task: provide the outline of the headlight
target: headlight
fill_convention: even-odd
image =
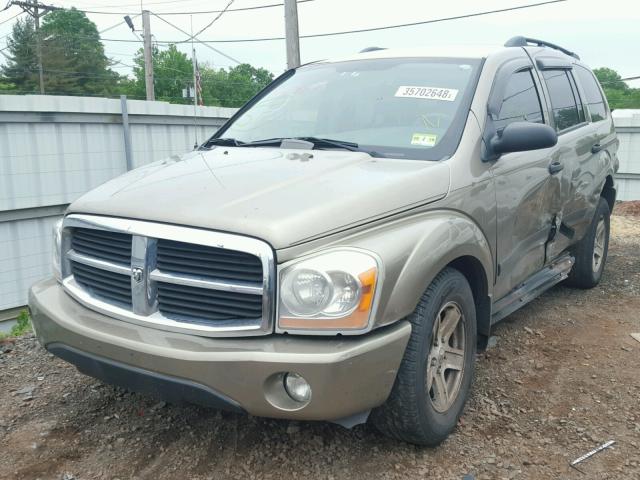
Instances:
[[[320,333],[359,331],[367,330],[374,305],[375,295],[381,281],[379,260],[370,253],[353,249],[332,251],[305,259],[285,266],[280,272],[280,294],[278,326],[280,331],[320,331]]]
[[[62,281],[61,255],[62,233],[62,227],[63,219],[60,219],[54,224],[53,229],[53,263],[52,267],[53,273],[55,277],[58,281]]]

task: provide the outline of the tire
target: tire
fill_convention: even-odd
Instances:
[[[604,198],[600,197],[596,212],[587,232],[574,249],[575,263],[569,275],[566,283],[570,286],[585,289],[592,288],[598,285],[602,276],[606,261],[608,249],[610,228],[610,212],[608,204]]]
[[[448,267],[439,273],[424,293],[416,309],[408,318],[412,325],[412,332],[391,393],[385,404],[373,411],[371,417],[373,424],[384,434],[399,440],[419,445],[434,446],[444,441],[455,427],[466,403],[472,381],[476,349],[476,314],[473,296],[467,280],[459,271]],[[438,339],[447,335],[446,327],[436,335],[437,326],[452,325],[456,307],[461,315],[456,328],[446,341],[438,344]],[[442,379],[428,382],[428,376],[442,378],[452,391],[448,402],[442,401],[445,397],[437,393],[447,390],[442,388]],[[460,371],[446,368],[439,370],[436,366],[448,360],[462,367]],[[442,346],[454,347],[463,355],[442,356]],[[436,322],[436,318],[450,320]]]

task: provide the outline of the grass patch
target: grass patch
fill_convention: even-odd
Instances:
[[[6,334],[0,333],[0,339],[10,337],[18,337],[32,331],[31,320],[27,310],[22,310],[19,314],[17,318],[17,323],[11,329],[10,333]]]

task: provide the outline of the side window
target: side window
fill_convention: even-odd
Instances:
[[[601,91],[593,74],[587,69],[581,66],[577,65],[574,68],[574,72],[584,92],[585,97],[584,101],[591,116],[591,120],[595,122],[603,120],[607,117],[607,113],[605,103]]]
[[[530,70],[513,73],[508,81],[498,117],[494,122],[496,128],[499,132],[511,123],[521,121],[527,121],[537,123],[544,123],[539,97]]]
[[[572,86],[572,80],[566,70],[544,70],[542,73],[548,89],[557,131],[562,131],[584,122],[584,113],[577,93]]]

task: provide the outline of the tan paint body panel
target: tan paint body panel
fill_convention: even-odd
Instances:
[[[158,373],[192,381],[208,387],[238,402],[248,413],[259,416],[311,420],[336,420],[374,408],[385,401],[391,389],[411,331],[410,323],[404,322],[363,337],[310,338],[274,335],[260,338],[216,339],[166,332],[118,321],[87,309],[69,297],[55,280],[49,279],[32,286],[29,302],[38,339],[42,344],[61,343],[86,353]],[[298,411],[287,411],[276,408],[265,398],[265,382],[274,373],[294,371],[304,376],[312,387],[313,395],[310,404]]]
[[[69,212],[86,213],[186,225],[251,236],[267,241],[276,250],[339,230],[351,228],[444,197],[449,189],[449,169],[448,164],[415,160],[403,161],[373,158],[363,152],[313,151],[313,158],[303,161],[299,151],[274,148],[237,148],[217,147],[210,151],[187,154],[184,158],[172,158],[143,167],[110,181],[84,195],[70,206]]]

